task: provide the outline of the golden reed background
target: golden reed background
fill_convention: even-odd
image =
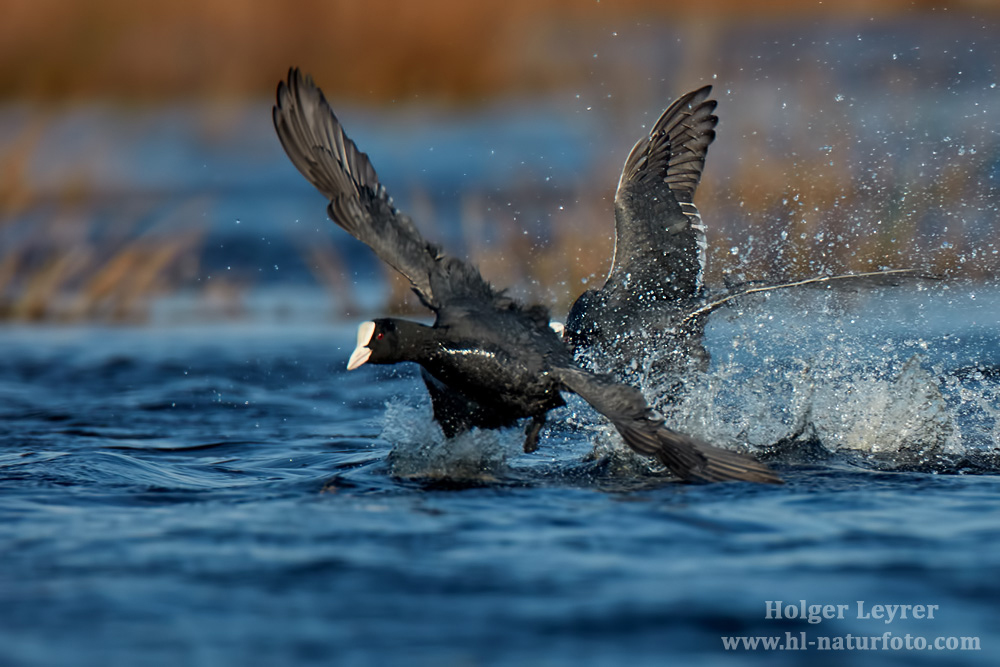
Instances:
[[[499,98],[579,90],[600,81],[612,83],[619,98],[634,96],[655,110],[670,102],[661,89],[651,91],[642,63],[604,51],[598,60],[591,53],[616,27],[657,29],[686,38],[676,63],[680,93],[717,72],[725,85],[742,77],[774,78],[790,72],[800,98],[829,100],[832,93],[814,81],[815,63],[782,62],[780,71],[747,74],[754,63],[719,63],[732,38],[746,32],[795,34],[801,26],[814,32],[823,26],[878,21],[920,21],[919,30],[934,30],[936,17],[979,16],[994,22],[1000,4],[984,1],[840,0],[828,2],[709,0],[695,3],[658,0],[584,0],[368,1],[178,0],[155,2],[113,0],[0,0],[0,104],[25,103],[37,109],[55,109],[91,101],[143,108],[185,100],[209,104],[268,99],[290,63],[311,72],[330,97],[366,106],[418,104],[459,109],[487,105]],[[729,247],[781,231],[744,229],[741,219],[785,219],[796,210],[810,211],[810,221],[786,240],[746,258],[737,276],[795,278],[814,273],[817,266],[856,271],[911,261],[927,271],[961,269],[971,277],[992,277],[997,261],[965,262],[977,245],[953,225],[933,253],[923,252],[917,218],[884,193],[906,188],[900,165],[886,164],[884,187],[875,194],[842,166],[830,169],[819,157],[812,163],[794,150],[776,151],[740,110],[723,104],[721,134],[709,157],[708,173],[697,200],[710,227],[711,281],[734,266]],[[107,244],[0,245],[0,319],[142,319],[151,297],[192,284],[201,236],[196,225],[182,225],[170,241],[128,234],[136,220],[123,210],[114,242]],[[520,223],[489,207],[489,193],[472,192],[462,195],[463,223],[469,254],[497,284],[514,284],[520,293],[564,309],[586,277],[603,275],[611,255],[611,200],[620,162],[582,174],[572,205],[556,215],[546,242],[520,233]],[[37,199],[23,176],[38,140],[47,130],[44,111],[0,147],[0,233]],[[988,159],[984,151],[964,156],[945,167],[924,198],[950,210],[981,195],[966,176]],[[335,248],[308,248],[308,261],[320,283],[341,294],[350,284]],[[868,206],[884,227],[845,221],[854,204],[866,196],[878,201]],[[834,129],[832,136],[819,138],[842,155],[857,151],[852,136]],[[213,299],[236,300],[248,286],[215,283]],[[39,239],[59,237],[66,222],[42,222],[31,232]],[[67,203],[86,199],[90,194],[83,183],[58,194]],[[501,231],[493,244],[481,245],[475,235],[483,223]],[[527,184],[523,192],[503,193],[511,199],[537,200],[541,184]],[[419,224],[434,237],[434,210],[425,204]],[[396,307],[405,308],[407,289],[393,277]],[[740,133],[738,164],[724,153]],[[421,192],[396,193],[420,205]],[[826,243],[842,231],[852,243]],[[919,72],[906,79],[910,87],[921,85]],[[633,142],[639,128],[619,130]]]
[[[714,27],[752,22],[828,21],[852,17],[884,17],[927,9],[972,8],[979,12],[995,11],[996,4],[988,1],[940,2],[929,0],[834,0],[827,2],[784,0],[685,0],[298,0],[172,0],[168,2],[117,0],[2,0],[0,10],[0,98],[28,97],[58,100],[96,96],[132,100],[153,100],[182,96],[257,96],[272,89],[276,64],[299,63],[339,97],[352,96],[367,102],[407,99],[415,95],[457,101],[474,101],[497,95],[580,85],[592,64],[571,58],[574,42],[585,45],[588,32],[607,32],[614,24],[661,23],[710,35]]]

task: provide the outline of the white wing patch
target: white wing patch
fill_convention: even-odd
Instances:
[[[696,284],[699,289],[703,286],[703,279],[707,261],[707,245],[706,228],[702,220],[699,212],[697,208],[693,203],[683,202],[679,202],[683,213],[688,218],[690,226],[695,232],[698,248],[698,262],[699,268],[696,280]]]

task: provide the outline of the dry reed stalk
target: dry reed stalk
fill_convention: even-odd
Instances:
[[[130,242],[91,275],[77,295],[76,304],[69,315],[74,319],[93,319],[102,316],[113,321],[121,321],[141,319],[150,299],[154,295],[172,287],[165,277],[165,272],[183,255],[193,252],[202,234],[198,231],[183,233],[170,240],[142,238]]]
[[[13,220],[30,206],[37,196],[29,184],[27,175],[28,166],[50,124],[51,111],[39,111],[37,116],[31,117],[26,127],[22,128],[0,161],[0,226]]]
[[[59,251],[38,270],[25,278],[25,286],[20,297],[13,302],[11,309],[11,317],[16,320],[37,321],[45,319],[53,315],[60,288],[85,270],[92,260],[93,254],[89,247],[76,247],[68,250]]]

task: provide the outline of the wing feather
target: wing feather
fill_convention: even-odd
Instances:
[[[648,135],[637,142],[626,160],[615,196],[616,238],[614,258],[604,290],[612,301],[625,301],[633,294],[641,294],[645,299],[674,301],[680,298],[695,296],[701,288],[706,246],[705,231],[693,198],[703,170],[708,147],[714,141],[717,118],[713,113],[717,102],[707,99],[712,87],[705,86],[678,99],[664,111]]]
[[[471,264],[444,254],[440,248],[424,239],[410,218],[396,209],[386,189],[380,182],[367,154],[361,152],[347,135],[322,93],[311,78],[292,67],[286,80],[279,83],[273,120],[280,142],[294,166],[329,200],[328,213],[333,221],[353,236],[370,247],[380,259],[406,277],[424,304],[436,311],[448,303],[471,296],[492,301],[500,297]]]
[[[723,449],[665,427],[662,420],[654,415],[638,389],[618,383],[609,376],[597,375],[575,367],[561,367],[553,371],[567,389],[579,395],[613,423],[627,445],[638,453],[656,458],[682,480],[704,482],[727,481],[744,481],[777,484],[782,483],[779,477],[765,465],[748,456],[729,450]]]

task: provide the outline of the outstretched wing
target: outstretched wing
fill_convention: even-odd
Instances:
[[[778,484],[782,483],[779,477],[768,468],[751,457],[710,445],[697,439],[665,427],[661,419],[654,417],[639,389],[615,382],[610,376],[597,375],[578,368],[562,367],[553,371],[567,389],[579,395],[612,422],[628,446],[638,453],[656,458],[672,472],[684,480],[709,482],[734,480]]]
[[[707,99],[712,86],[706,86],[678,98],[658,119],[648,136],[638,140],[627,158],[615,196],[616,242],[611,271],[603,289],[622,299],[631,294],[641,293],[647,298],[672,300],[695,295],[700,288],[704,269],[706,244],[705,230],[693,199],[704,165],[708,147],[714,139],[718,118],[712,114],[718,103]]]
[[[445,255],[440,249],[423,238],[410,218],[397,210],[366,155],[347,136],[321,91],[309,77],[292,67],[286,80],[278,84],[276,104],[273,109],[273,122],[282,145],[294,165],[330,202],[328,212],[332,220],[353,236],[370,247],[378,257],[406,277],[425,305],[436,310],[452,299],[471,295],[491,301],[497,294],[472,265]]]

